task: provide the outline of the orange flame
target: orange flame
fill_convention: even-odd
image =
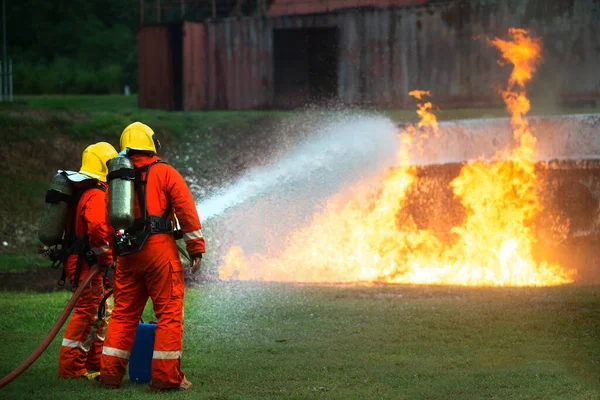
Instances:
[[[514,67],[509,78],[508,86],[505,90],[501,90],[501,94],[512,117],[512,123],[515,138],[519,144],[519,148],[513,156],[520,159],[532,159],[536,141],[534,137],[529,130],[527,121],[522,117],[530,111],[530,103],[526,95],[525,86],[532,78],[535,71],[542,60],[542,43],[540,38],[530,37],[527,30],[516,28],[509,28],[509,35],[513,40],[507,41],[497,38],[489,42],[501,51],[503,59],[500,63],[510,62]]]
[[[497,37],[489,42],[501,51],[504,60],[498,61],[502,66],[505,62],[509,62],[515,66],[509,78],[509,86],[516,85],[524,89],[525,84],[531,80],[536,69],[542,60],[541,52],[542,50],[542,42],[540,38],[530,37],[528,30],[517,28],[509,28],[509,35],[513,39],[508,42]]]
[[[508,87],[501,92],[511,113],[517,148],[498,153],[498,160],[492,163],[476,161],[467,164],[450,184],[454,194],[465,207],[466,215],[461,224],[451,229],[453,239],[450,244],[439,239],[431,230],[418,228],[412,218],[404,215],[407,190],[416,180],[416,169],[408,164],[411,151],[429,137],[428,131],[437,133],[437,120],[431,112],[432,103],[419,104],[417,112],[422,119],[417,126],[409,126],[400,133],[401,148],[398,155],[399,166],[386,174],[375,196],[367,183],[353,188],[352,194],[341,193],[331,199],[323,211],[315,215],[310,223],[287,237],[285,248],[278,252],[245,256],[241,247],[231,247],[218,271],[221,279],[317,282],[373,282],[511,286],[564,284],[572,281],[572,275],[557,265],[535,262],[532,255],[533,237],[531,221],[541,208],[535,188],[536,179],[533,160],[535,140],[522,116],[530,110],[524,87],[541,59],[541,42],[528,36],[525,30],[511,29],[512,41],[495,40],[491,43],[500,48],[506,60],[514,65]],[[428,91],[411,91],[410,95],[420,100]]]
[[[410,150],[410,146],[416,138],[417,139],[416,146],[418,151],[423,152],[426,141],[431,137],[431,132],[436,137],[438,136],[439,130],[436,116],[431,111],[433,107],[432,103],[428,101],[423,103],[417,103],[417,114],[420,118],[420,120],[416,126],[410,125],[406,126],[403,130],[401,143],[405,153]],[[423,100],[423,96],[431,96],[430,91],[418,90],[409,91],[409,95],[419,100]],[[408,162],[408,158],[409,154],[404,154],[399,157],[401,163],[405,161]]]

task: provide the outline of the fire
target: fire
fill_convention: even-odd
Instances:
[[[496,39],[490,42],[501,50],[505,61],[515,65],[508,85],[501,93],[511,114],[516,147],[499,153],[495,162],[473,161],[464,166],[459,175],[450,185],[455,195],[462,203],[467,213],[462,223],[452,229],[453,240],[449,243],[438,239],[432,231],[418,228],[412,219],[402,217],[409,188],[416,178],[416,168],[409,165],[409,155],[433,135],[437,135],[437,120],[431,112],[432,104],[428,102],[418,104],[419,125],[406,127],[399,135],[401,146],[398,156],[398,166],[386,174],[377,193],[373,193],[369,184],[360,185],[348,193],[341,193],[331,199],[323,211],[315,215],[307,226],[292,233],[286,240],[286,246],[282,251],[246,256],[241,248],[232,246],[219,270],[220,279],[260,280],[298,282],[371,282],[510,286],[563,284],[572,281],[572,277],[559,266],[546,263],[536,263],[532,255],[533,237],[531,219],[541,210],[535,187],[536,179],[533,160],[536,141],[523,117],[530,109],[524,88],[541,60],[541,42],[520,29],[510,29],[511,41]],[[412,91],[410,95],[421,101],[428,91]]]
[[[420,129],[418,149],[420,151],[424,150],[422,147],[425,141],[430,138],[430,131],[432,131],[435,137],[439,133],[436,116],[431,111],[433,107],[431,102],[427,101],[427,102],[417,104],[417,114],[420,118],[420,120],[416,127],[410,126],[404,129],[410,130],[411,135],[417,135],[417,128]],[[409,95],[419,100],[423,100],[423,96],[431,96],[430,91],[418,90],[409,91]]]
[[[508,87],[500,92],[512,117],[512,123],[515,138],[518,144],[518,150],[513,154],[517,159],[532,160],[535,148],[535,138],[528,129],[528,122],[522,117],[530,111],[530,102],[526,96],[525,85],[531,80],[536,69],[542,60],[541,54],[542,43],[540,38],[530,37],[527,30],[515,28],[509,28],[509,35],[513,40],[507,41],[497,38],[489,42],[501,51],[503,59],[500,63],[510,62],[514,67],[509,78]]]

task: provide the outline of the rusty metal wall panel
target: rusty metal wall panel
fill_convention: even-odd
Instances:
[[[339,97],[342,102],[346,104],[359,104],[360,100],[361,60],[362,56],[360,51],[361,47],[362,29],[362,20],[357,14],[353,13],[343,17],[343,24],[340,24],[340,53],[339,84]]]
[[[227,40],[230,36],[228,35],[229,29],[229,25],[225,23],[221,25],[217,39],[217,51],[215,57],[217,58],[221,76],[220,89],[218,93],[218,102],[216,105],[217,108],[226,109],[230,108],[229,99],[231,95],[229,91],[230,87],[228,84],[228,80],[230,80],[231,72],[231,49],[227,44]]]
[[[242,23],[238,21],[236,28],[236,36],[237,40],[234,44],[237,46],[238,62],[238,68],[236,72],[236,79],[237,83],[236,88],[236,95],[238,98],[238,103],[237,108],[249,108],[251,104],[249,100],[249,89],[251,81],[249,66],[247,58],[247,35],[248,35],[246,27],[249,23]]]
[[[204,24],[192,23],[184,23],[183,28],[183,80],[184,86],[183,97],[183,110],[204,110],[207,106],[207,96],[208,88],[207,71],[208,67],[207,58],[207,40],[206,27]]]
[[[230,21],[226,21],[222,23],[220,33],[217,44],[217,56],[220,60],[223,75],[220,101],[217,107],[229,109],[231,108],[231,102],[230,100],[232,96],[230,83],[233,69],[232,60],[233,53],[230,45],[231,35],[231,30]]]
[[[276,16],[300,14],[310,14],[325,13],[346,8],[367,7],[385,7],[406,6],[424,4],[431,0],[277,0],[269,7],[268,16]]]
[[[403,44],[407,37],[407,31],[408,24],[401,18],[401,14],[395,10],[392,15],[393,34],[391,40],[392,66],[392,85],[393,91],[392,93],[394,105],[402,104],[410,86],[408,81],[409,77],[408,68],[409,63],[408,46]]]
[[[257,108],[260,103],[260,79],[258,71],[259,69],[259,61],[258,54],[259,50],[258,41],[258,19],[252,19],[248,25],[248,36],[246,45],[248,49],[248,67],[250,76],[249,77],[249,104],[252,109]]]
[[[221,78],[216,56],[217,52],[216,48],[217,36],[217,26],[213,24],[207,24],[207,64],[208,68],[207,81],[208,90],[207,97],[207,109],[214,109],[217,102],[217,98],[219,90],[219,83]]]
[[[237,66],[235,60],[236,53],[233,47],[233,26],[232,28],[233,21],[231,20],[225,22],[225,39],[222,50],[226,53],[226,70],[227,72],[225,81],[227,98],[226,99],[228,109],[236,109],[235,86],[235,70]]]
[[[380,75],[378,91],[381,96],[381,101],[385,104],[391,104],[392,100],[392,75],[392,69],[395,67],[392,63],[392,58],[390,42],[392,37],[391,28],[392,30],[392,13],[385,11],[381,11],[379,14],[379,34],[378,47],[380,50],[378,62],[378,70],[380,71]]]
[[[206,81],[207,89],[207,99],[206,108],[208,109],[212,108],[213,104],[215,103],[216,93],[216,82],[217,80],[216,65],[214,57],[215,51],[215,26],[211,24],[206,24],[207,45],[206,48],[207,74]]]
[[[540,0],[530,0],[519,3],[519,8],[514,9],[504,2],[488,2],[483,5],[466,2],[452,2],[424,8],[405,8],[368,10],[359,14],[360,23],[347,18],[352,13],[340,13],[340,25],[350,27],[343,30],[341,80],[344,84],[339,97],[346,102],[351,98],[348,94],[356,84],[356,79],[348,80],[347,68],[355,50],[361,59],[358,75],[363,77],[361,92],[362,104],[383,107],[407,105],[413,102],[407,94],[411,89],[431,90],[438,103],[456,106],[501,103],[496,89],[505,83],[510,69],[497,65],[498,51],[489,45],[487,39],[498,35],[505,38],[509,27],[529,27],[544,40],[544,63],[540,66],[535,79],[529,86],[530,93],[539,97],[548,94],[563,98],[598,98],[600,94],[600,80],[594,70],[600,62],[600,53],[596,50],[600,44],[600,25],[593,22],[600,16],[600,3],[587,0],[573,0],[572,9],[560,10],[549,7],[537,9]],[[363,26],[361,43],[356,43],[353,26]],[[386,68],[388,58],[391,68]]]
[[[272,86],[272,40],[269,22],[261,19],[245,18],[243,19],[228,19],[216,23],[206,24],[207,40],[206,52],[207,74],[207,98],[206,109],[244,109],[265,108],[270,106],[273,97]]]
[[[239,70],[240,66],[239,57],[239,33],[237,29],[239,25],[237,20],[231,20],[228,22],[227,39],[227,43],[228,61],[230,65],[228,78],[226,81],[228,88],[228,99],[229,109],[239,109],[240,96],[239,95]]]
[[[173,77],[172,64],[172,55],[171,44],[169,40],[169,32],[167,26],[145,26],[137,33],[138,57],[138,84],[139,88],[138,101],[138,107],[170,110],[174,108],[173,88],[172,75]]]
[[[226,54],[226,70],[227,72],[225,81],[227,98],[227,109],[235,109],[236,104],[235,91],[235,70],[237,66],[235,60],[236,54],[233,43],[233,28],[234,20],[229,20],[225,22],[225,40],[222,44],[223,50]]]
[[[376,37],[376,23],[372,12],[368,12],[363,15],[364,36],[363,34],[362,53],[361,62],[363,79],[361,83],[361,102],[366,105],[369,106],[373,105],[373,98],[376,92],[374,88],[375,73],[373,64],[376,55],[376,51],[374,42]]]
[[[273,29],[305,29],[336,26],[339,30],[338,98],[343,104],[382,107],[408,106],[414,104],[407,92],[414,89],[431,90],[434,99],[441,107],[501,103],[496,88],[505,84],[510,70],[497,64],[500,52],[488,44],[488,39],[497,36],[506,37],[508,27],[529,27],[544,40],[544,61],[527,89],[532,96],[566,99],[599,99],[600,95],[600,75],[596,72],[600,61],[600,2],[593,0],[572,0],[560,8],[547,6],[542,0],[523,0],[513,7],[503,1],[489,0],[479,3],[460,1],[437,3],[423,7],[376,8],[359,12],[343,11],[327,14],[297,15],[267,18],[230,19],[205,23],[205,46],[185,44],[184,69],[204,63],[206,76],[204,104],[198,95],[185,90],[186,105],[191,108],[220,109],[268,108],[274,105]],[[173,108],[172,57],[168,32],[164,26],[143,27],[138,36],[140,107]],[[197,75],[186,74],[186,87],[202,87]]]
[[[243,57],[244,55],[242,42],[243,40],[243,35],[242,24],[239,20],[232,23],[232,36],[233,54],[234,74],[233,91],[235,99],[233,109],[241,109],[244,102],[244,96],[245,88],[249,82],[243,78],[245,78],[244,73],[247,69],[247,65],[245,65]]]
[[[273,49],[273,37],[272,33],[274,28],[272,20],[267,20],[265,27],[262,33],[262,52],[260,57],[261,59],[261,69],[263,72],[262,80],[263,94],[263,101],[266,106],[273,106],[274,98],[274,86]]]

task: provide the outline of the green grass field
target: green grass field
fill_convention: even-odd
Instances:
[[[224,127],[235,130],[256,119],[287,114],[283,112],[261,111],[222,111],[200,112],[174,112],[137,108],[137,96],[107,95],[62,95],[35,96],[16,96],[15,103],[0,103],[0,124],[10,135],[10,141],[34,140],[44,136],[44,132],[61,133],[74,140],[105,140],[118,143],[118,137],[125,126],[134,121],[142,121],[153,127],[158,132],[165,131],[176,138],[190,131],[202,131],[206,129],[218,129]]]
[[[574,286],[533,289],[466,288],[425,286],[298,286],[278,284],[231,283],[213,285],[186,291],[183,369],[194,384],[193,391],[162,395],[169,398],[241,399],[283,398],[288,399],[322,398],[337,399],[600,399],[600,288]],[[49,294],[0,293],[1,354],[0,375],[6,374],[29,354],[43,338],[69,297],[68,291]],[[96,398],[143,399],[157,398],[147,386],[130,383],[127,377],[119,391],[106,391],[97,382],[57,380],[57,361],[60,339],[56,339],[40,360],[14,382],[0,391],[0,397],[15,399],[87,399]]]

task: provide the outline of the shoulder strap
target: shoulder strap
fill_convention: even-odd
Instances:
[[[147,166],[143,168],[136,171],[136,177],[134,183],[134,187],[136,191],[138,197],[138,201],[140,209],[141,217],[144,221],[148,221],[147,200],[147,185],[149,173],[151,167],[156,164],[161,163],[168,164],[162,160],[156,160]],[[144,173],[144,176],[141,174]]]
[[[153,233],[153,228],[154,216],[148,215],[147,202],[147,185],[149,177],[149,173],[152,166],[159,163],[167,164],[161,160],[157,160],[146,166],[135,170],[134,190],[136,191],[141,217],[136,219],[133,227],[126,231],[130,237],[127,243],[123,242],[117,244],[117,250],[120,256],[134,253],[141,250],[148,237]],[[168,219],[168,209],[165,214]]]
[[[78,206],[82,196],[86,189],[79,189],[75,188],[69,206],[69,213],[70,221],[69,230],[66,234],[63,246],[71,246],[73,242],[74,237],[76,236],[75,231],[76,222],[77,216],[77,212]]]
[[[66,234],[63,246],[71,253],[76,246],[77,248],[77,260],[73,283],[73,288],[78,287],[83,262],[88,252],[89,244],[89,238],[86,234],[83,238],[84,243],[78,243],[78,239],[75,230],[77,215],[77,211],[80,200],[84,193],[92,189],[97,189],[106,192],[106,188],[97,181],[94,185],[83,188],[76,188],[73,194],[69,212],[71,220],[70,228],[70,232]],[[59,285],[65,284],[66,272],[63,265],[63,271],[59,281]]]
[[[106,188],[97,181],[95,184],[88,187],[80,188],[75,188],[69,205],[69,214],[71,219],[70,228],[70,232],[66,236],[66,243],[67,245],[71,244],[75,235],[75,229],[77,214],[77,209],[80,201],[83,194],[89,190],[93,189],[97,189],[106,192]]]

